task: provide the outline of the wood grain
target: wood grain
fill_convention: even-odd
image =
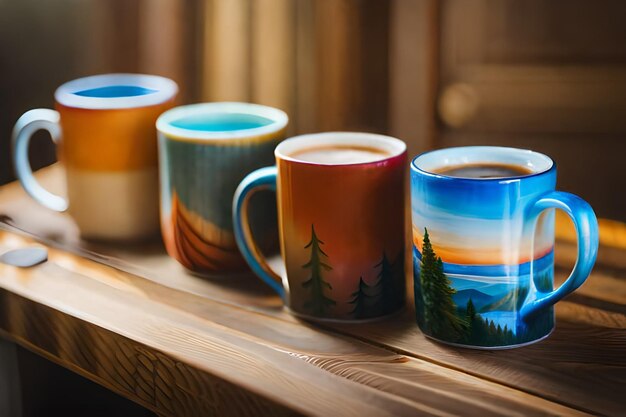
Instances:
[[[511,415],[547,414],[566,415],[581,413],[621,415],[625,382],[626,271],[602,263],[582,289],[557,306],[557,330],[547,341],[512,351],[487,352],[452,348],[427,340],[415,326],[413,304],[398,316],[379,322],[356,325],[313,325],[296,320],[282,309],[280,300],[252,276],[210,281],[189,275],[165,255],[158,242],[139,247],[105,246],[80,240],[70,218],[38,208],[15,184],[0,188],[0,251],[45,241],[50,251],[50,262],[27,270],[0,265],[0,328],[5,336],[163,415],[192,415],[216,410],[223,414],[296,413],[323,415],[450,414]],[[55,188],[63,177],[56,167],[43,172],[42,183]],[[557,254],[557,276],[562,279],[570,267]],[[32,239],[17,228],[36,234]]]
[[[623,388],[626,383],[626,362],[623,353],[626,348],[625,318],[623,314],[610,313],[562,301],[557,307],[557,329],[547,340],[527,347],[509,351],[493,352],[458,349],[439,344],[428,339],[412,325],[413,311],[408,312],[404,317],[385,326],[367,325],[358,328],[339,325],[332,328],[346,334],[373,341],[404,354],[410,355],[509,386],[557,402],[563,402],[593,413],[619,415],[623,410]]]
[[[486,415],[501,415],[514,406],[521,414],[545,412],[558,414],[572,410],[539,399],[529,405],[526,394],[426,362],[348,338],[338,337],[290,318],[273,317],[165,288],[139,277],[51,248],[49,263],[26,270],[1,265],[0,326],[7,336],[96,381],[162,414],[173,415],[202,415],[207,413],[251,415],[269,407],[322,415],[405,415],[416,412],[457,414],[469,408]],[[0,231],[0,248],[5,249],[7,244],[31,244],[32,240]],[[368,398],[364,405],[358,398]]]

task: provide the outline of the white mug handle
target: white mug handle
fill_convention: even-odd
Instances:
[[[48,131],[54,143],[58,145],[61,137],[60,116],[58,112],[50,109],[33,109],[25,113],[19,118],[14,127],[12,136],[13,152],[13,160],[17,178],[27,193],[35,200],[44,206],[52,210],[61,212],[67,210],[68,206],[67,200],[46,190],[38,183],[33,174],[28,158],[28,149],[31,137],[36,131],[44,129]]]

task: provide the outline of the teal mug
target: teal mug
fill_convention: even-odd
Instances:
[[[249,172],[274,163],[274,148],[284,138],[288,117],[283,111],[262,105],[226,102],[197,104],[178,107],[164,113],[157,119],[160,176],[161,224],[162,234],[168,253],[190,271],[203,275],[217,275],[236,272],[246,272],[248,268],[237,247],[233,231],[231,209],[232,199],[237,185]],[[254,212],[252,229],[264,248],[270,248],[277,243],[276,203],[272,194],[259,196],[253,204]]]

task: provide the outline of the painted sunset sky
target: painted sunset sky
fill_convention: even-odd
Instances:
[[[338,303],[330,309],[329,317],[348,317],[353,307],[349,302],[357,288],[361,277],[369,285],[376,285],[380,268],[376,267],[384,253],[392,262],[403,254],[404,246],[403,232],[404,228],[403,157],[386,163],[386,167],[373,164],[359,166],[317,166],[313,164],[298,164],[279,159],[279,190],[280,226],[283,234],[282,249],[289,278],[292,309],[307,314],[303,306],[310,292],[301,285],[310,277],[310,270],[301,267],[311,259],[311,250],[304,247],[310,242],[312,226],[320,240],[324,242],[320,248],[329,256],[323,260],[333,268],[324,272],[324,278],[333,288],[326,290],[326,294]]]
[[[516,265],[528,262],[534,251],[534,259],[541,258],[552,251],[551,229],[553,228],[553,213],[548,211],[541,215],[537,224],[535,238],[533,243],[533,225],[528,222],[524,223],[522,212],[502,210],[500,215],[492,211],[491,215],[481,217],[481,201],[467,201],[448,204],[446,208],[436,207],[415,199],[412,203],[413,233],[413,244],[421,253],[424,228],[428,229],[430,240],[437,255],[441,257],[444,263],[466,265]]]

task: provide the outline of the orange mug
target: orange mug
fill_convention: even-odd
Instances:
[[[77,79],[64,84],[55,91],[56,110],[36,109],[26,112],[17,122],[13,132],[14,164],[18,180],[30,196],[45,207],[57,211],[68,211],[78,226],[83,237],[98,239],[139,239],[158,234],[159,228],[158,173],[157,143],[155,121],[161,113],[173,106],[178,87],[172,80],[157,76],[137,74],[106,74]],[[67,186],[67,198],[52,194],[39,185],[33,175],[28,159],[28,144],[33,133],[39,129],[47,130],[58,147],[58,158],[65,167]]]
[[[263,168],[248,175],[239,185],[233,201],[233,219],[238,246],[253,271],[283,297],[286,306],[298,316],[319,320],[355,320],[372,319],[391,314],[403,307],[405,299],[404,251],[406,146],[402,141],[386,136],[363,133],[331,132],[298,136],[281,142],[275,149],[276,166]],[[279,219],[279,235],[286,276],[281,276],[269,267],[251,233],[248,218],[248,202],[255,192],[264,189],[276,190]]]

